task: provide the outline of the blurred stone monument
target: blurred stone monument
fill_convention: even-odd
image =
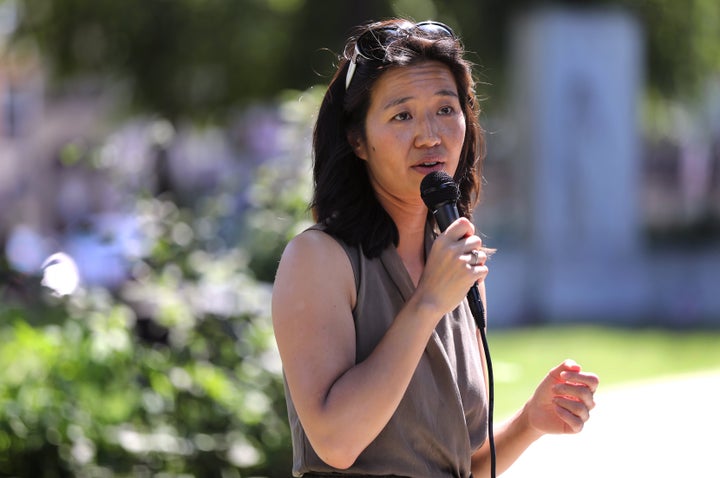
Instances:
[[[518,175],[522,184],[528,211],[527,238],[527,287],[531,303],[529,308],[545,318],[556,320],[607,317],[622,310],[624,316],[640,313],[648,293],[641,260],[641,222],[639,216],[640,154],[638,109],[643,77],[643,48],[640,28],[630,16],[617,10],[549,10],[534,11],[519,19],[513,30],[512,50],[514,114],[518,129],[519,145]]]

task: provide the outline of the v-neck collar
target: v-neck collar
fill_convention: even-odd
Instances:
[[[395,247],[388,247],[380,254],[380,259],[390,278],[397,288],[403,299],[406,303],[410,299],[416,288],[409,273]],[[445,363],[452,374],[457,380],[457,372],[453,366],[443,343],[439,335],[437,327],[433,331],[426,347],[426,353],[431,357],[442,357],[441,360]],[[425,226],[424,239],[425,257],[428,257],[433,242],[436,236],[436,234],[429,220]],[[457,399],[461,401],[458,389],[456,392]]]
[[[405,302],[408,301],[414,292],[416,288],[409,273],[395,247],[391,246],[386,248],[380,255],[380,259],[389,276],[398,289]],[[433,242],[435,238],[435,234],[429,221],[426,221],[424,232],[424,243],[425,257],[428,257]]]

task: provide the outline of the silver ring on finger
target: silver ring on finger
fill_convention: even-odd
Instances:
[[[472,250],[471,252],[472,258],[473,256],[471,263],[472,266],[476,266],[479,265],[480,261],[480,251],[476,250]]]

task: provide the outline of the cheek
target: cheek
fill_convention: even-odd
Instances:
[[[368,142],[368,149],[371,154],[376,157],[379,155],[386,157],[397,157],[399,148],[408,141],[408,135],[397,131],[382,131],[374,134],[371,141]]]
[[[457,134],[461,141],[464,141],[467,126],[466,124],[465,117],[463,116],[458,120],[457,127]]]
[[[465,141],[465,121],[461,121],[455,133],[455,144],[459,145],[457,146],[458,152],[463,149],[462,148]]]
[[[461,150],[464,143],[466,130],[464,120],[463,122],[455,123],[447,127],[446,138],[448,138],[451,147],[459,153]]]

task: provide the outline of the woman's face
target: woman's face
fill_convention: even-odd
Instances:
[[[365,122],[365,137],[349,137],[357,156],[366,161],[370,180],[381,201],[416,202],[420,200],[420,184],[424,176],[433,171],[443,170],[452,176],[457,169],[465,135],[466,124],[454,78],[449,68],[441,62],[429,61],[406,67],[391,68],[377,80],[371,92],[370,103]]]

